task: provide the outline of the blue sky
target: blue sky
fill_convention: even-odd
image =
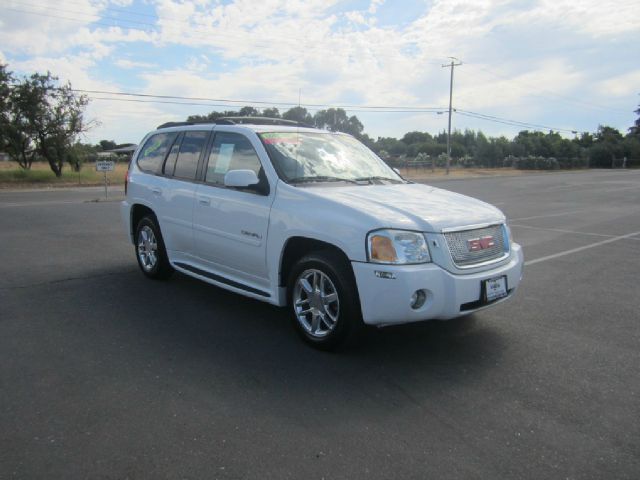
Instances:
[[[446,115],[435,112],[447,108],[450,70],[441,67],[451,55],[463,62],[455,71],[453,128],[480,129],[490,135],[514,136],[522,127],[469,116],[468,112],[560,129],[570,138],[572,131],[595,131],[600,123],[625,131],[633,123],[640,98],[640,6],[637,1],[555,0],[500,1],[496,0],[411,1],[369,0],[248,0],[226,1],[204,0],[60,0],[3,0],[0,5],[0,61],[19,74],[48,70],[83,90],[190,97],[213,100],[162,100],[189,104],[162,103],[156,98],[92,93],[87,116],[100,122],[84,139],[91,142],[103,139],[137,143],[146,132],[161,123],[215,110],[232,109],[249,103],[261,108],[272,103],[282,111],[299,101],[311,111],[332,106],[350,106],[345,110],[358,116],[371,136],[398,136],[413,130],[436,132],[446,128]]]

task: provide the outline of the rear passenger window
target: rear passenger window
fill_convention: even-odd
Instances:
[[[178,134],[174,132],[154,134],[146,142],[137,158],[137,163],[140,169],[152,173],[157,173],[167,153],[167,151]]]
[[[199,158],[205,147],[208,134],[208,132],[192,131],[187,131],[181,143],[173,174],[174,177],[189,180],[195,180]],[[170,174],[170,172],[165,173]]]
[[[224,185],[224,177],[228,170],[246,169],[253,170],[259,176],[261,168],[261,163],[249,139],[243,135],[234,133],[221,132],[216,134],[215,138],[208,161],[205,180],[209,183],[220,185]]]
[[[172,146],[166,159],[162,171],[164,175],[172,176],[174,172],[180,146],[181,141],[182,137],[179,137]]]

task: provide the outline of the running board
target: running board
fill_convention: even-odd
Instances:
[[[252,287],[209,272],[187,264],[176,261],[175,265],[198,275],[205,277],[217,282],[254,294],[267,298],[271,297],[270,293]]]

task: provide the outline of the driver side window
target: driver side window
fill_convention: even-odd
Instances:
[[[206,183],[223,186],[225,174],[230,170],[245,169],[253,170],[259,178],[260,176],[262,167],[258,156],[248,138],[241,134],[225,132],[218,132],[215,136],[214,142],[209,156],[205,178]]]

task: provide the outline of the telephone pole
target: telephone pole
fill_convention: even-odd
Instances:
[[[462,65],[462,63],[457,58],[453,57],[447,57],[451,59],[450,64],[446,64],[442,65],[443,68],[450,67],[450,85],[449,108],[448,124],[447,147],[446,172],[448,176],[450,169],[451,147],[451,130],[452,108],[452,101],[453,81],[454,67]],[[458,63],[454,62],[458,61]]]

